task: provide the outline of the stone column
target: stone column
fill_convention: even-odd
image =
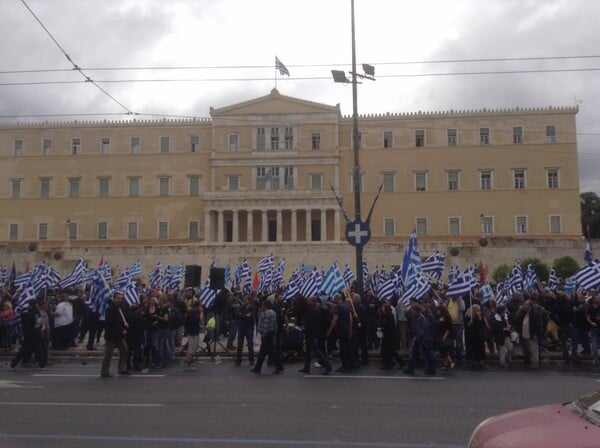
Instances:
[[[290,217],[291,221],[291,241],[296,243],[297,239],[297,210],[292,208]]]
[[[217,213],[218,214],[217,221],[217,242],[219,243],[223,243],[224,241],[224,211],[222,210],[218,210]]]
[[[253,210],[248,210],[247,215],[247,241],[252,243],[253,239]]]
[[[276,227],[277,225],[276,234],[276,241],[280,243],[283,239],[282,225],[283,221],[282,216],[282,210],[277,208],[276,213]]]
[[[341,241],[340,240],[340,214],[341,212],[338,207],[338,208],[334,209],[334,240],[337,242]]]
[[[211,242],[212,240],[210,232],[211,231],[210,220],[211,216],[210,211],[211,210],[205,209],[204,232],[204,241],[207,242]]]
[[[262,224],[261,222],[262,228],[262,232],[261,241],[264,242],[268,241],[268,228],[267,223],[268,225],[267,216],[267,210],[263,210],[262,213]]]
[[[306,240],[307,242],[311,241],[311,209],[307,209],[306,212]]]
[[[321,209],[321,241],[326,241],[327,239],[326,230],[327,232],[326,219],[326,209]]]
[[[237,209],[232,211],[232,240],[233,244],[238,242],[238,236],[239,232],[238,228],[239,210],[238,211]]]

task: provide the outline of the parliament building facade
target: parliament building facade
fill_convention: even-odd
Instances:
[[[258,258],[270,251],[304,258],[318,252],[324,265],[337,258],[352,260],[352,249],[345,240],[346,221],[335,197],[340,197],[349,216],[354,217],[354,153],[352,149],[352,118],[342,116],[339,105],[331,106],[282,95],[274,88],[268,95],[226,107],[210,109],[210,118],[177,120],[80,121],[0,124],[0,263],[9,263],[11,259],[30,260],[51,256],[63,262],[109,253],[126,265],[132,258],[162,258],[162,263],[193,263],[200,254],[218,253],[230,258],[242,257],[259,248]],[[545,108],[376,114],[358,117],[362,216],[363,220],[382,185],[370,222],[372,236],[370,244],[383,264],[386,251],[396,252],[415,228],[420,243],[443,248],[522,247],[551,247],[557,254],[580,248],[581,235],[576,127],[577,108]]]

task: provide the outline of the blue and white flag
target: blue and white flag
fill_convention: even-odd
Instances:
[[[538,285],[538,279],[537,274],[533,268],[534,267],[530,264],[529,264],[526,271],[525,280],[526,289],[529,290],[536,289]]]
[[[283,300],[294,300],[299,293],[300,293],[300,289],[296,283],[292,280],[290,280],[286,286],[286,287],[283,293]]]
[[[329,269],[322,279],[321,287],[321,291],[328,296],[332,296],[336,293],[344,289],[345,285],[343,278],[339,270],[336,262],[334,262]]]
[[[434,279],[438,282],[441,280],[444,269],[445,263],[445,254],[440,254],[438,250],[432,254],[422,263],[421,267],[423,272],[428,274],[430,278]]]
[[[493,290],[488,282],[485,282],[481,287],[482,300],[481,303],[482,305],[494,298]]]
[[[211,280],[207,279],[200,289],[199,294],[199,300],[206,308],[210,308],[213,304],[216,298],[217,291],[210,288],[210,281]]]
[[[103,275],[96,275],[91,287],[89,300],[91,309],[102,316],[105,315],[107,309],[112,298],[113,293],[106,280]]]
[[[16,305],[15,310],[16,313],[20,314],[28,310],[30,305],[31,301],[35,300],[36,296],[35,292],[32,285],[27,285],[19,294],[15,301]]]
[[[418,273],[412,277],[406,285],[405,290],[401,298],[402,302],[406,307],[410,307],[410,300],[413,299],[419,300],[427,294],[431,289],[431,285],[429,281],[424,277],[419,270]]]
[[[344,270],[343,275],[343,279],[346,286],[349,287],[354,277],[354,274],[352,270],[348,264],[346,264]]]
[[[158,262],[156,265],[148,275],[150,288],[154,289],[161,288],[164,282],[164,278],[162,270],[161,262]]]
[[[267,256],[260,260],[259,261],[257,265],[259,272],[263,273],[272,270],[274,265],[274,257],[272,253],[271,254]]]
[[[120,291],[124,289],[128,282],[133,279],[137,278],[141,276],[141,264],[139,260],[138,260],[125,269],[118,278],[113,284],[113,288]]]
[[[593,260],[592,263],[582,269],[576,273],[573,277],[578,284],[580,290],[585,290],[597,287],[600,283],[600,260]]]
[[[377,292],[378,299],[392,299],[397,295],[399,287],[399,279],[396,273],[392,273],[387,279],[382,282]]]
[[[124,295],[124,299],[128,306],[132,306],[132,305],[140,303],[136,284],[134,281],[130,281],[125,287],[123,291],[122,291]]]
[[[63,290],[68,288],[75,287],[82,283],[84,276],[87,272],[87,265],[84,259],[80,258],[77,262],[73,270],[69,275],[62,279],[59,283],[59,288]]]
[[[406,284],[408,280],[409,271],[411,265],[420,265],[421,263],[418,245],[417,234],[415,228],[410,235],[405,253],[403,257],[401,269],[401,277],[402,281]]]
[[[246,259],[244,259],[242,263],[241,270],[241,277],[244,278],[251,278],[251,270],[249,265]]]
[[[557,290],[558,282],[558,278],[556,272],[554,268],[551,268],[549,276],[548,289],[551,291],[555,291]]]
[[[313,296],[318,296],[319,292],[321,288],[321,277],[316,267],[313,270],[313,271],[309,277],[302,286],[300,293],[303,297],[307,298]]]
[[[454,280],[448,287],[446,294],[446,297],[449,298],[458,296],[462,296],[470,293],[472,288],[472,280],[467,270],[466,271],[458,275]]]
[[[275,58],[275,67],[279,72],[281,76],[285,75],[289,77],[290,75],[289,71],[285,65],[279,60],[277,56]]]

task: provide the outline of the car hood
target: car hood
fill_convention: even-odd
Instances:
[[[481,423],[474,432],[469,445],[473,448],[514,448],[518,447],[539,448],[561,447],[571,446],[581,448],[598,448],[600,439],[600,428],[566,409],[563,405],[557,404],[526,409],[504,414],[488,419]]]

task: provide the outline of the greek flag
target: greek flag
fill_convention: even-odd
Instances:
[[[537,288],[538,280],[537,274],[533,268],[534,267],[530,264],[529,264],[526,271],[525,280],[526,289],[528,290],[535,289]]]
[[[423,262],[421,267],[423,272],[428,274],[430,278],[432,278],[439,282],[442,276],[444,270],[445,260],[445,254],[440,254],[438,250],[432,254]]]
[[[548,287],[550,291],[556,291],[558,284],[558,278],[556,272],[554,268],[551,268],[550,272],[549,277]]]
[[[482,303],[482,305],[494,298],[493,290],[492,289],[488,282],[485,282],[481,287],[482,299],[481,305]]]
[[[283,294],[283,299],[286,300],[291,300],[295,299],[298,294],[300,293],[300,289],[296,283],[292,280],[289,280],[291,281],[287,284]]]
[[[110,301],[112,300],[112,291],[109,286],[105,278],[101,275],[97,275],[94,280],[91,287],[90,294],[90,308],[95,311],[101,315],[105,315],[107,309]]]
[[[343,274],[343,278],[344,282],[347,287],[351,285],[350,284],[353,278],[354,278],[354,274],[352,270],[348,264],[346,264],[344,270]]]
[[[67,276],[61,280],[59,284],[59,288],[63,290],[69,288],[74,287],[82,283],[84,276],[87,272],[87,265],[84,259],[80,258],[77,262],[72,272]]]
[[[453,283],[456,278],[460,275],[460,270],[458,266],[456,265],[452,265],[449,270],[448,275],[448,284],[449,284]]]
[[[576,281],[579,285],[579,288],[583,290],[594,288],[600,283],[600,260],[593,260],[591,264],[585,267],[573,276]]]
[[[129,307],[130,306],[140,303],[136,285],[134,281],[130,281],[125,287],[123,291],[125,301]]]
[[[272,252],[271,254],[258,261],[258,270],[262,273],[272,270],[274,265],[274,258]]]
[[[385,281],[383,281],[377,293],[378,299],[392,299],[398,291],[399,285],[399,280],[395,272],[391,274]]]
[[[26,311],[29,307],[30,302],[36,298],[36,294],[34,290],[32,285],[27,285],[21,292],[16,299],[16,303],[15,312],[20,314]]]
[[[275,69],[279,71],[280,75],[287,75],[288,77],[290,76],[289,71],[285,65],[279,60],[277,56],[275,58]]]
[[[157,264],[148,275],[150,287],[154,289],[159,288],[163,285],[164,279],[162,271],[162,267],[160,262],[157,263]]]
[[[520,259],[518,262],[519,264],[514,266],[513,271],[512,269],[511,286],[512,290],[521,291],[523,290],[523,277],[522,270],[520,266]]]
[[[217,294],[216,290],[210,289],[210,281],[211,280],[207,279],[200,289],[199,294],[199,300],[206,308],[210,308],[213,304],[216,298],[216,294]]]
[[[449,298],[457,296],[461,296],[470,293],[472,286],[471,279],[467,270],[457,276],[454,280],[448,287],[446,294],[446,297]]]
[[[417,272],[416,275],[413,275],[407,284],[404,293],[401,298],[402,302],[406,307],[410,307],[410,300],[414,298],[414,299],[419,300],[428,293],[431,289],[431,285],[427,279],[423,276],[421,272]]]
[[[576,288],[577,282],[574,277],[574,276],[568,278],[565,282],[564,288],[564,292],[568,294],[575,292]]]
[[[113,287],[116,290],[123,290],[129,281],[140,276],[141,276],[141,264],[139,260],[138,260],[123,271],[117,280],[114,282]]]
[[[250,278],[251,276],[251,270],[249,265],[246,259],[244,259],[242,263],[241,272],[241,277],[244,278]]]
[[[328,296],[332,296],[336,293],[344,289],[345,285],[343,278],[339,270],[336,262],[334,262],[329,269],[322,279],[321,287],[321,291]]]
[[[315,266],[309,278],[305,282],[301,289],[300,293],[303,297],[307,298],[313,296],[317,296],[321,288],[321,278]]]
[[[401,271],[401,277],[404,283],[407,283],[409,273],[411,265],[420,265],[421,263],[419,251],[418,246],[418,242],[417,238],[416,229],[413,229],[410,235],[405,253],[403,257]]]

